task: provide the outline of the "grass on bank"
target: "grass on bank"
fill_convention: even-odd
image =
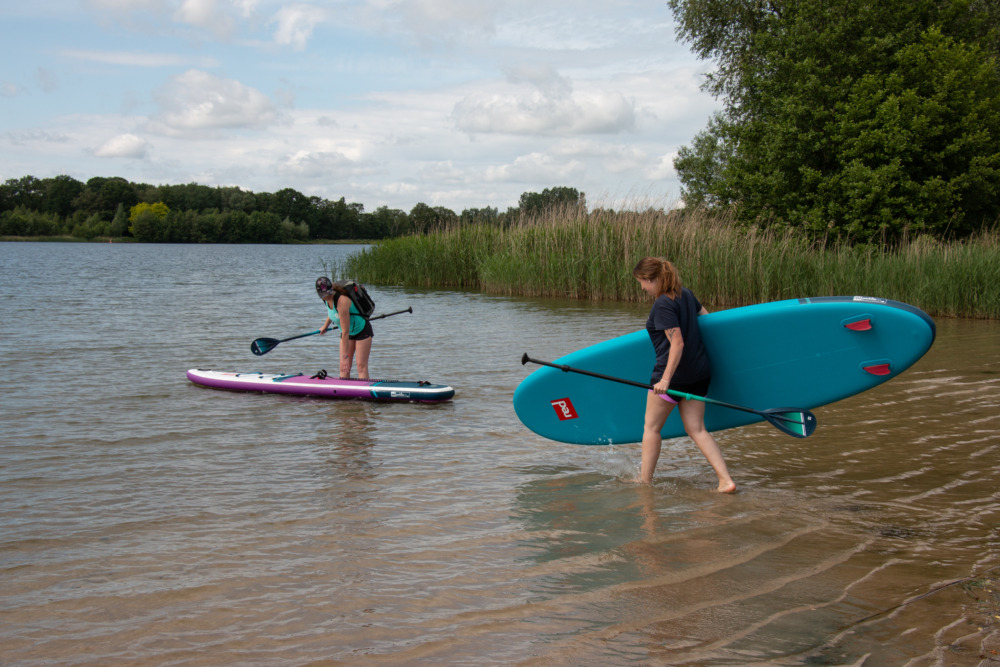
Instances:
[[[678,265],[684,284],[713,307],[731,307],[790,298],[841,295],[877,296],[910,303],[935,316],[1000,318],[1000,230],[963,242],[942,245],[923,236],[888,253],[870,246],[854,247],[845,244],[819,249],[791,231],[740,229],[728,218],[696,212],[667,212],[653,208],[636,212],[612,212],[600,209],[588,214],[570,210],[538,219],[525,219],[506,229],[476,223],[433,233],[387,240],[350,257],[339,270],[363,282],[386,285],[477,288],[497,295],[550,296],[595,300],[640,301],[645,299],[630,271],[644,255],[664,256]]]

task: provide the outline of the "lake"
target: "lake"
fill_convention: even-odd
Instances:
[[[375,322],[371,377],[439,382],[456,388],[453,402],[435,405],[349,402],[217,391],[194,386],[184,376],[188,368],[286,373],[337,369],[336,336],[314,336],[282,344],[261,358],[250,354],[250,342],[259,337],[285,338],[318,329],[326,314],[312,283],[331,264],[359,247],[0,243],[0,333],[5,381],[0,408],[0,664],[374,664],[975,665],[986,648],[1000,649],[996,621],[984,622],[975,578],[1000,564],[1000,322],[937,319],[938,337],[928,354],[906,373],[871,391],[814,411],[820,427],[808,440],[791,439],[765,423],[716,434],[740,491],[731,497],[713,493],[715,474],[686,438],[665,442],[653,487],[635,485],[640,446],[586,447],[546,441],[521,426],[510,405],[514,388],[534,368],[519,364],[523,352],[544,360],[643,327],[648,306],[502,297],[467,291],[371,286],[377,314],[412,307],[413,312]]]

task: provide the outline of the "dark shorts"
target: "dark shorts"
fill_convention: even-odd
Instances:
[[[366,321],[365,326],[358,334],[353,335],[349,335],[349,339],[356,341],[374,337],[373,329],[370,322]]]
[[[672,382],[669,386],[670,390],[706,397],[711,381],[711,376],[702,380],[691,383],[676,383]],[[663,393],[660,397],[672,403],[677,403],[676,398]],[[651,384],[655,384],[657,379],[653,379]]]

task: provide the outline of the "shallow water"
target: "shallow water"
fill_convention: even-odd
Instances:
[[[414,312],[376,322],[372,376],[449,383],[458,391],[449,405],[377,404],[220,392],[193,386],[183,376],[188,367],[277,373],[336,368],[336,338],[313,337],[283,344],[261,358],[248,351],[257,336],[282,338],[318,329],[325,315],[311,285],[329,261],[356,248],[321,246],[173,246],[0,243],[0,328],[5,376],[0,417],[0,664],[306,664],[314,661],[463,664],[861,664],[974,665],[997,631],[973,623],[969,588],[950,584],[1000,565],[1000,323],[938,319],[937,343],[913,369],[872,391],[815,411],[820,427],[807,441],[788,438],[764,423],[717,434],[741,491],[732,497],[712,493],[715,476],[686,439],[665,442],[654,488],[634,486],[639,446],[584,447],[544,441],[519,425],[511,406],[512,390],[533,369],[519,365],[522,352],[548,359],[642,326],[646,307],[493,297],[470,292],[373,288],[378,313],[412,306]]]

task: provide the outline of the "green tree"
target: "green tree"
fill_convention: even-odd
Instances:
[[[344,239],[359,238],[360,219],[364,209],[363,205],[359,203],[347,203],[345,198],[341,197],[338,201],[331,201],[315,197],[311,202],[313,213],[309,222],[310,236],[315,239]]]
[[[0,235],[21,236],[53,236],[61,233],[61,228],[58,219],[54,214],[41,212],[22,206],[18,206],[0,213]]]
[[[282,219],[279,215],[269,212],[256,211],[249,215],[247,234],[247,241],[254,243],[277,243],[281,241],[281,225]]]
[[[305,195],[291,188],[287,188],[277,191],[272,195],[268,204],[267,212],[277,215],[279,220],[288,218],[295,223],[304,222],[309,223],[313,216],[313,201]]]
[[[165,220],[157,215],[149,208],[144,208],[135,215],[130,218],[131,222],[129,230],[133,237],[138,241],[145,243],[165,242],[167,239],[167,226]]]
[[[148,212],[161,220],[165,220],[170,212],[170,208],[163,202],[159,202],[152,204],[141,202],[130,208],[129,221],[134,222],[137,217],[142,214]]]
[[[239,187],[224,187],[219,189],[220,210],[224,211],[229,210],[236,210],[248,213],[258,209],[257,203],[257,199],[253,192],[241,190]]]
[[[499,217],[499,212],[497,208],[493,207],[487,207],[483,208],[468,208],[463,210],[459,217],[463,224],[481,224],[494,225],[498,223]]]
[[[365,216],[368,221],[365,234],[365,238],[377,239],[397,237],[409,233],[412,229],[410,224],[409,217],[406,212],[398,209],[392,209],[384,205],[379,207],[373,212]]]
[[[53,178],[43,179],[44,195],[44,210],[65,218],[71,216],[75,209],[74,202],[86,187],[83,183],[67,175],[61,175]]]
[[[844,236],[857,240],[892,242],[909,233],[930,232],[940,236],[963,236],[996,221],[1000,210],[1000,88],[993,28],[997,19],[995,5],[964,0],[894,0],[878,3],[849,0],[752,1],[740,0],[668,0],[680,24],[679,31],[701,57],[714,59],[718,66],[705,85],[724,101],[724,110],[675,160],[687,204],[737,206],[742,221],[803,227],[817,237]]]
[[[45,184],[41,179],[29,175],[16,179],[9,179],[4,184],[4,210],[9,210],[18,207],[23,207],[30,210],[41,211],[44,207],[44,201],[46,189]]]
[[[128,231],[128,217],[125,211],[124,205],[120,203],[117,208],[114,216],[110,224],[109,231],[109,235],[117,237],[124,237]]]
[[[130,208],[139,202],[135,186],[124,178],[118,177],[100,179],[98,191],[98,200],[101,213],[108,218],[112,217],[119,204],[123,204],[126,208]],[[92,187],[91,182],[99,179],[89,179],[88,188]]]
[[[585,210],[586,206],[585,194],[574,188],[566,187],[545,188],[541,193],[526,192],[521,195],[518,207],[522,214],[537,215],[555,209],[573,208],[577,207]]]
[[[421,234],[425,234],[432,231],[443,228],[457,221],[459,217],[452,211],[444,207],[431,207],[424,203],[419,203],[410,210],[409,216],[414,232]]]

